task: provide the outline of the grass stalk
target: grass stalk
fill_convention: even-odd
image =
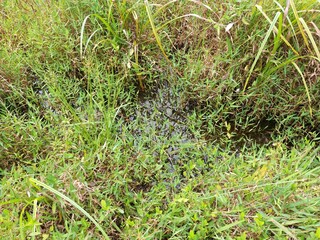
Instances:
[[[298,12],[296,8],[295,4],[293,0],[290,0],[290,4],[294,14],[295,18],[296,21],[301,34],[303,38],[305,44],[309,50],[310,51],[308,39],[307,38],[302,25],[300,21],[300,16],[299,18]]]
[[[277,12],[270,26],[262,43],[260,47],[253,63],[249,71],[248,76],[246,79],[243,89],[243,91],[245,91],[249,82],[251,75],[256,65],[256,64],[260,57],[263,50],[264,49],[267,42],[271,34],[280,15],[280,12]]]
[[[284,41],[287,46],[297,55],[299,55],[299,53],[289,42],[282,34],[281,36],[281,40]],[[260,5],[256,5],[256,7],[262,14],[267,20],[271,25],[272,23],[272,22],[265,12],[263,11],[261,6]],[[274,30],[277,34],[277,28],[274,28]]]
[[[171,64],[171,62],[166,54],[164,49],[159,35],[158,34],[156,26],[155,28],[154,20],[150,7],[148,0],[144,0],[144,3],[146,11],[148,16],[149,22],[151,26],[153,34],[156,40],[157,44],[166,60]]]
[[[299,18],[299,19],[303,26],[305,30],[306,31],[310,41],[311,41],[313,47],[317,57],[319,60],[320,62],[320,54],[318,46],[315,41],[311,32],[303,18]]]
[[[83,21],[82,24],[80,32],[80,56],[82,60],[84,52],[83,50],[83,46],[84,32],[86,23],[90,16],[91,15],[87,15]]]
[[[303,75],[303,74],[298,66],[295,62],[292,62],[292,64],[296,69],[300,75],[302,79],[306,92],[308,98],[309,106],[309,111],[311,118],[312,116],[312,112],[311,99],[307,84],[307,83]]]
[[[290,239],[297,240],[299,239],[288,229],[288,228],[281,224],[273,218],[271,218],[267,219],[280,229],[287,234],[290,238]]]
[[[107,240],[111,239],[109,237],[103,229],[101,225],[85,210],[78,204],[74,201],[62,193],[44,183],[36,179],[32,178],[30,178],[29,181],[33,184],[39,185],[40,186],[48,190],[56,195],[60,197],[71,204],[71,205],[77,209],[87,217],[99,230],[102,234],[106,240]]]

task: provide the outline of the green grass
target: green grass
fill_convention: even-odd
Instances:
[[[215,1],[106,1],[72,0],[36,1],[1,1],[0,7],[0,239],[264,239],[320,239],[320,204],[319,91],[320,60],[319,51],[319,1]]]

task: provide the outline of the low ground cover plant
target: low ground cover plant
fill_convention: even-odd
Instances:
[[[0,7],[0,239],[320,239],[320,193],[319,189],[320,159],[319,142],[320,4],[318,0],[246,1],[176,1],[162,1],[61,0],[55,1],[1,1]]]

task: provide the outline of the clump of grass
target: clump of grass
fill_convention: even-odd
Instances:
[[[253,2],[233,2],[217,1],[206,4],[199,1],[81,1],[28,1],[17,4],[8,1],[0,2],[1,33],[6,33],[1,39],[0,100],[0,238],[7,239],[109,239],[271,239],[315,239],[320,237],[319,212],[319,186],[320,163],[317,130],[319,115],[318,107],[319,69],[318,30],[317,1],[267,1],[258,6]],[[256,142],[258,133],[263,140],[260,145]],[[142,88],[145,92],[141,97],[138,93]]]
[[[318,1],[298,2],[292,5],[287,1],[287,6],[282,2],[274,2],[275,9],[270,10],[270,3],[262,5],[239,4],[229,9],[225,8],[219,12],[221,20],[226,17],[225,26],[232,22],[231,28],[224,35],[219,30],[209,41],[216,42],[218,47],[205,48],[200,46],[204,46],[208,41],[203,40],[202,45],[196,44],[190,45],[188,50],[192,54],[183,54],[188,63],[185,78],[190,85],[191,95],[186,98],[191,98],[199,104],[205,114],[214,111],[215,121],[212,132],[219,128],[224,129],[225,122],[230,123],[235,131],[251,131],[261,120],[276,121],[281,129],[289,128],[298,122],[291,121],[296,118],[303,119],[303,124],[294,125],[298,131],[307,132],[316,130],[319,120],[317,112],[318,81],[316,77],[319,67],[319,60],[317,56],[318,48],[314,40],[316,36],[308,27],[312,22],[320,20],[314,12],[318,5]],[[242,9],[242,14],[236,18],[238,9]],[[235,16],[231,21],[225,15]],[[188,64],[196,67],[191,67],[188,71]],[[308,69],[308,64],[314,66]],[[208,24],[207,28],[213,27]]]
[[[97,221],[86,211],[79,205],[74,201],[60,192],[42,182],[38,180],[34,179],[31,178],[30,181],[32,183],[40,186],[48,190],[58,196],[62,198],[66,201],[70,203],[71,205],[82,213],[92,221],[92,222],[101,232],[105,239],[110,239],[106,233]],[[35,206],[37,206],[37,202],[35,199]]]
[[[82,58],[90,45],[94,45],[93,49],[97,49],[99,45],[105,45],[104,50],[109,49],[111,54],[115,54],[121,58],[115,61],[121,61],[123,66],[117,66],[117,71],[124,71],[128,78],[135,76],[139,84],[140,90],[144,91],[147,78],[154,69],[147,65],[152,65],[152,58],[158,59],[160,53],[165,60],[164,64],[169,64],[169,69],[179,76],[182,76],[179,72],[173,65],[163,44],[164,38],[159,32],[162,31],[165,37],[167,35],[165,30],[166,26],[171,24],[182,18],[195,18],[203,21],[212,22],[212,20],[203,17],[197,14],[192,13],[181,15],[171,19],[166,20],[162,25],[156,26],[156,17],[160,15],[178,1],[172,1],[165,4],[151,4],[147,1],[141,2],[114,2],[108,1],[105,7],[107,14],[102,15],[95,13],[86,16],[83,21],[80,34],[80,54]],[[95,29],[88,33],[88,37],[86,37],[86,27],[90,18],[93,23],[96,19],[100,23],[99,28]],[[207,5],[197,2],[202,8],[212,10]],[[99,32],[103,32],[97,39],[93,40]],[[155,60],[159,66],[164,63],[162,61]],[[125,56],[119,51],[124,51]],[[154,48],[155,44],[158,48]],[[119,22],[122,24],[117,24]]]

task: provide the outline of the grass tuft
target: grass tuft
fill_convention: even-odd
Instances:
[[[319,143],[320,111],[319,0],[221,1],[176,0],[136,1],[61,0],[51,1],[0,1],[0,239],[278,239],[320,239],[320,152]]]
[[[78,210],[83,214],[90,219],[90,220],[99,230],[103,235],[105,239],[110,239],[99,223],[85,210],[78,204],[73,200],[68,197],[62,193],[44,183],[38,180],[31,178],[30,177],[29,181],[34,184],[38,185],[48,190],[56,195],[60,197],[71,204],[72,206]],[[36,205],[36,200],[35,202],[35,207]]]

